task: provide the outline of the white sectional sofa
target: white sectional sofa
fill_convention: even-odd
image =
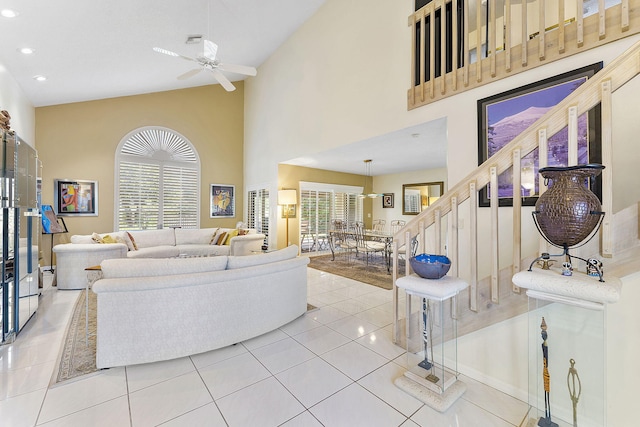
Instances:
[[[305,313],[307,300],[307,257],[297,257],[298,247],[293,246],[269,253],[245,256],[228,256],[175,259],[111,259],[101,262],[102,278],[94,283],[92,289],[97,295],[97,348],[96,361],[98,369],[172,359],[225,347],[260,335],[284,325]]]
[[[168,229],[133,231],[123,231],[90,235],[73,235],[70,243],[56,245],[53,250],[56,255],[56,280],[58,289],[85,289],[87,278],[85,268],[100,264],[103,260],[118,258],[174,258],[178,257],[232,255],[237,256],[248,255],[260,251],[266,235],[256,233],[256,229],[249,229],[246,235],[229,237],[227,244],[215,244],[222,233],[234,232],[234,229],[224,228],[215,228],[193,229],[172,228]],[[106,238],[106,236],[123,243],[99,243],[95,240]]]

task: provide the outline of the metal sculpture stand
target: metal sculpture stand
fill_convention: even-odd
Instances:
[[[432,340],[433,320],[431,317],[431,308],[429,302],[426,298],[422,298],[423,308],[423,331],[424,353],[424,359],[417,365],[431,373],[425,379],[437,384],[440,379],[433,372],[433,363],[429,361],[429,345],[431,345],[430,349],[432,362],[434,360],[433,353],[433,344]]]
[[[548,355],[547,336],[548,338],[547,327],[544,317],[542,317],[541,328],[541,334],[543,341],[542,345],[543,361],[543,377],[545,401],[545,416],[540,418],[537,425],[541,427],[558,427],[558,424],[552,421],[551,420],[550,391],[550,377],[548,369]]]
[[[581,393],[581,382],[579,377],[577,371],[574,366],[576,361],[572,358],[570,360],[570,366],[567,377],[567,385],[568,387],[573,409],[573,427],[577,427],[577,406]]]

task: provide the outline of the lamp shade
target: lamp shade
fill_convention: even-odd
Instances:
[[[297,193],[295,189],[289,189],[285,190],[279,190],[278,193],[278,205],[296,205],[297,203]]]

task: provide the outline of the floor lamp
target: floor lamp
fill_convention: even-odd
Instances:
[[[297,205],[297,193],[295,189],[287,189],[283,190],[278,190],[278,204],[282,206],[284,210],[285,214],[286,222],[286,246],[289,246],[289,215],[290,207]]]

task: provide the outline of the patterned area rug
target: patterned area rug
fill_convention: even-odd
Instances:
[[[53,377],[53,384],[55,384],[97,371],[96,364],[96,329],[97,295],[93,292],[89,292],[89,330],[88,346],[85,333],[85,289],[80,294],[76,302],[70,323],[68,327],[66,335],[63,342],[63,347],[59,357],[60,361],[57,370]],[[307,303],[307,311],[312,311],[317,310],[317,307]]]
[[[97,371],[95,360],[96,356],[96,319],[97,297],[95,293],[89,291],[89,328],[88,345],[85,332],[85,303],[86,299],[85,295],[86,291],[84,289],[80,294],[74,308],[73,314],[64,339],[62,351],[60,355],[60,361],[57,372],[54,376],[54,384],[71,379]]]
[[[355,260],[352,254],[349,260],[344,254],[336,254],[335,260],[332,262],[332,255],[325,255],[310,257],[310,262],[308,266],[312,268],[363,282],[371,285],[390,290],[393,286],[392,275],[387,272],[386,264],[383,257],[379,256],[372,257],[367,265],[366,261],[359,258]],[[404,270],[404,260],[399,260],[399,274],[403,274]]]

